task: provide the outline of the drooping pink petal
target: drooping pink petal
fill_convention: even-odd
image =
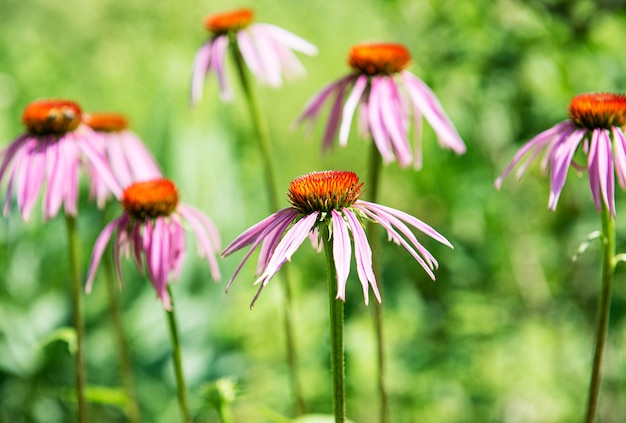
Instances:
[[[427,85],[417,77],[408,71],[405,70],[400,73],[401,78],[408,93],[413,103],[421,112],[424,117],[432,127],[441,143],[445,147],[449,148],[458,154],[462,154],[466,151],[466,147],[453,124],[445,112],[437,97]]]
[[[584,131],[580,130],[576,130],[570,133],[565,132],[560,135],[553,149],[551,156],[551,189],[548,207],[552,210],[555,209],[562,190],[566,180],[568,170],[571,164],[575,152],[584,136]]]
[[[337,293],[336,298],[345,302],[345,292],[347,280],[350,271],[351,253],[351,244],[347,226],[341,214],[335,210],[331,210],[331,216],[333,232],[333,244],[332,248],[333,257],[336,270],[337,286]]]
[[[210,69],[214,70],[217,76],[220,89],[220,97],[223,102],[230,102],[233,98],[233,93],[225,73],[225,62],[229,41],[228,37],[224,36],[218,36],[213,42],[212,58],[210,65]]]
[[[117,218],[105,226],[95,242],[89,267],[85,291],[89,294],[92,289],[95,275],[103,254],[108,244],[113,233],[117,230],[124,230],[120,226],[120,224],[125,222],[124,218]]]
[[[614,151],[615,170],[618,178],[618,182],[622,189],[626,189],[626,136],[621,128],[613,127],[612,130],[613,147]]]
[[[341,125],[339,133],[339,142],[340,146],[345,146],[347,143],[352,120],[357,107],[359,104],[367,86],[368,78],[364,75],[360,75],[355,81],[352,90],[345,103],[341,118]]]
[[[377,300],[381,303],[381,298],[372,266],[372,252],[368,240],[359,220],[350,209],[346,208],[341,211],[346,218],[347,223],[354,240],[355,259],[357,267],[357,273],[362,286],[365,304],[369,304],[368,286],[371,285]]]
[[[255,284],[261,283],[265,286],[278,271],[286,261],[290,260],[293,254],[307,237],[310,231],[313,227],[318,217],[319,212],[313,212],[303,218],[293,225],[286,233],[274,251],[264,271],[255,282]]]
[[[368,99],[368,123],[372,133],[372,137],[381,155],[384,164],[389,164],[394,160],[394,156],[392,150],[390,141],[382,120],[382,105],[380,95],[378,80],[385,77],[373,77],[371,80],[371,88]]]
[[[204,84],[204,80],[209,69],[211,61],[211,54],[213,50],[212,44],[212,40],[208,40],[202,45],[196,54],[192,66],[192,71],[190,93],[190,105],[196,105],[201,100]]]
[[[206,224],[205,226],[200,218],[202,213],[187,205],[179,204],[177,211],[191,226],[198,241],[199,248],[198,249],[201,255],[207,259],[213,279],[217,282],[221,278],[218,264],[215,257],[216,251],[220,244],[215,245],[207,234]]]
[[[318,51],[314,45],[300,37],[284,29],[274,25],[266,23],[259,23],[252,25],[256,28],[260,29],[263,36],[270,37],[282,45],[292,50],[298,51],[311,56],[316,55]]]
[[[403,168],[411,164],[412,160],[412,154],[410,150],[409,143],[407,136],[407,130],[404,126],[403,121],[401,102],[397,88],[392,78],[376,78],[379,92],[381,107],[381,117],[388,134],[400,167]]]

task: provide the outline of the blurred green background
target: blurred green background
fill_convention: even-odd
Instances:
[[[221,104],[215,77],[208,80],[201,105],[188,108],[189,73],[195,52],[207,36],[202,24],[205,14],[245,6],[254,6],[258,22],[272,22],[318,45],[318,57],[300,57],[309,74],[278,89],[255,86],[272,135],[281,192],[299,174],[326,169],[355,170],[364,180],[369,146],[354,133],[346,148],[320,155],[321,124],[310,139],[288,129],[307,99],[323,85],[347,73],[346,56],[351,45],[367,41],[397,41],[407,45],[414,58],[410,69],[434,89],[467,145],[468,153],[460,157],[439,148],[429,126],[425,130],[423,171],[401,170],[394,163],[383,170],[380,203],[406,211],[431,224],[455,245],[454,251],[421,237],[441,265],[434,283],[400,246],[383,243],[383,303],[392,422],[580,422],[584,410],[590,368],[599,278],[599,249],[595,243],[575,263],[570,259],[587,235],[600,227],[586,178],[571,173],[556,212],[547,211],[549,182],[534,166],[520,183],[510,177],[498,193],[492,183],[522,143],[563,119],[572,95],[589,91],[624,91],[626,80],[626,9],[623,1],[407,0],[340,0],[332,2],[258,1],[27,0],[0,0],[0,141],[4,146],[23,131],[19,116],[27,103],[42,96],[76,99],[86,111],[122,111],[180,189],[182,200],[205,211],[219,228],[224,245],[269,213],[259,172],[260,160],[240,90],[232,104]],[[66,422],[74,419],[72,358],[64,341],[41,344],[57,329],[72,324],[64,220],[21,222],[14,211],[0,223],[0,422]],[[272,422],[293,415],[283,340],[280,277],[270,283],[252,311],[248,305],[255,292],[252,261],[225,295],[225,282],[212,283],[206,263],[197,258],[192,237],[181,280],[173,287],[182,337],[185,370],[198,422],[217,422],[217,415],[202,403],[201,386],[223,376],[236,378],[240,391],[233,408],[237,422]],[[177,422],[178,413],[165,314],[150,285],[126,262],[126,284],[121,296],[143,416],[146,422]],[[296,339],[309,412],[331,413],[325,260],[305,244],[293,258]],[[346,306],[348,416],[355,422],[374,422],[377,411],[373,325],[353,269],[349,282]],[[626,287],[622,270],[617,269],[599,414],[603,423],[626,422]],[[90,385],[117,388],[120,382],[104,282],[97,279],[94,292],[86,298],[88,376]],[[84,194],[79,221],[85,268],[104,219]],[[120,406],[93,403],[90,412],[93,422],[125,422]],[[617,191],[618,251],[625,251],[626,203],[623,191]],[[243,254],[219,261],[227,281]],[[230,80],[238,90],[232,65],[228,63]]]

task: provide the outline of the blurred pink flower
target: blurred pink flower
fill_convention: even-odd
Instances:
[[[432,270],[438,267],[437,261],[419,242],[407,224],[440,242],[452,248],[451,244],[441,235],[422,221],[401,211],[366,201],[359,200],[362,184],[355,173],[343,171],[323,171],[306,174],[292,181],[288,193],[292,206],[278,211],[250,228],[234,240],[222,253],[223,258],[251,244],[251,248],[247,253],[227,285],[227,290],[251,254],[260,246],[257,268],[257,279],[255,284],[262,284],[252,302],[251,307],[263,289],[285,262],[289,260],[306,238],[323,232],[318,229],[326,224],[332,237],[334,258],[337,274],[337,297],[345,302],[345,288],[350,269],[353,243],[358,277],[362,285],[365,303],[369,302],[368,291],[370,284],[377,299],[381,299],[372,268],[372,253],[363,226],[363,220],[372,220],[383,226],[387,232],[389,239],[402,246],[415,258],[433,280],[435,279]],[[318,239],[313,246],[318,247],[320,243]]]
[[[334,139],[339,135],[339,145],[343,147],[347,144],[351,126],[354,115],[359,107],[358,126],[361,136],[373,139],[386,165],[397,159],[400,167],[404,168],[412,164],[417,169],[422,168],[421,138],[422,116],[428,121],[434,130],[442,146],[462,155],[467,149],[435,95],[425,83],[406,69],[411,59],[409,51],[402,44],[380,43],[378,44],[363,44],[352,47],[348,60],[353,72],[327,85],[310,99],[294,125],[300,125],[308,120],[310,133],[324,104],[329,100],[332,104],[322,143],[323,150],[332,147]],[[408,133],[411,125],[410,118],[412,114],[414,130],[414,152],[411,147]]]
[[[220,241],[218,232],[207,216],[191,206],[179,203],[179,196],[177,188],[170,180],[162,178],[132,184],[124,190],[121,202],[124,210],[121,216],[108,224],[103,230],[96,241],[92,255],[86,286],[87,293],[91,292],[96,271],[106,247],[114,233],[117,232],[114,242],[113,251],[116,268],[121,281],[120,254],[131,255],[140,272],[145,267],[147,274],[163,305],[167,310],[171,310],[171,302],[167,289],[167,282],[178,279],[185,251],[185,235],[182,223],[188,223],[198,240],[199,253],[207,259],[214,280],[220,280],[220,274],[215,255],[216,250],[220,248]]]
[[[135,133],[129,130],[127,120],[123,115],[111,113],[91,113],[83,115],[83,121],[96,132],[98,142],[96,146],[98,151],[107,161],[117,181],[122,188],[128,187],[131,183],[155,179],[163,177],[159,167],[152,155]],[[91,179],[91,194],[97,201],[98,207],[103,207],[110,196],[111,192],[109,188],[94,170],[90,167]]]
[[[191,94],[190,100],[192,105],[198,103],[201,98],[205,76],[213,71],[217,75],[220,88],[221,97],[223,101],[231,101],[233,96],[231,88],[226,79],[224,61],[229,44],[240,53],[248,67],[260,82],[274,87],[281,86],[283,73],[288,77],[301,75],[306,71],[294,54],[292,50],[311,55],[317,54],[317,48],[307,41],[275,25],[260,23],[253,23],[254,17],[253,11],[249,9],[240,9],[235,11],[210,15],[205,18],[205,25],[212,35],[210,39],[202,45],[195,57],[192,69]]]
[[[500,177],[494,183],[498,190],[504,178],[528,155],[528,159],[518,167],[517,175],[519,179],[534,159],[544,152],[540,166],[544,173],[550,168],[551,186],[548,206],[550,210],[555,210],[566,179],[569,167],[582,171],[586,169],[589,173],[590,186],[595,206],[598,211],[602,210],[603,204],[609,209],[611,215],[615,216],[615,202],[614,198],[615,174],[621,187],[626,190],[626,136],[623,129],[626,122],[626,96],[612,93],[591,93],[574,96],[568,110],[570,118],[539,134],[523,146],[515,155]],[[581,152],[581,156],[586,155],[586,164],[576,162],[574,157],[577,151]]]
[[[27,105],[21,118],[28,131],[21,135],[0,153],[0,182],[7,176],[8,186],[4,207],[5,217],[9,212],[14,191],[23,221],[28,221],[42,187],[46,185],[42,203],[44,218],[49,219],[56,216],[62,204],[67,215],[77,215],[77,202],[79,191],[79,170],[81,165],[85,164],[92,169],[91,176],[96,177],[112,192],[117,195],[121,195],[121,190],[113,175],[108,163],[98,151],[96,134],[87,126],[81,123],[81,109],[77,103],[70,101],[53,99],[34,101]]]

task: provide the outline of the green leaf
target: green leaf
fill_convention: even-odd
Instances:
[[[587,237],[581,244],[574,255],[572,257],[572,261],[576,261],[579,257],[581,255],[588,249],[590,245],[592,240],[598,239],[602,237],[602,232],[600,231],[595,231],[591,233],[587,236]]]
[[[76,353],[77,347],[76,332],[74,328],[70,327],[63,327],[55,330],[42,339],[38,344],[36,348],[40,350],[57,341],[61,341],[67,343],[69,352],[72,354]]]

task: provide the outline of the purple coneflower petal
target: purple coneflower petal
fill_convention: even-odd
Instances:
[[[345,302],[345,293],[346,285],[350,270],[351,255],[352,253],[348,228],[341,214],[335,210],[331,210],[333,241],[332,251],[336,269],[337,287],[337,294],[336,298]]]
[[[403,168],[412,163],[412,155],[406,133],[407,131],[403,123],[402,108],[400,104],[400,99],[398,91],[393,78],[376,78],[378,87],[377,88],[380,92],[381,117],[394,149],[400,167]],[[374,80],[372,86],[372,91],[374,91]]]
[[[620,186],[624,189],[626,189],[626,137],[622,129],[615,127],[612,128],[614,154],[615,170],[618,178],[618,182]]]
[[[347,144],[352,120],[356,109],[361,100],[367,86],[367,76],[363,75],[357,77],[354,83],[352,90],[345,103],[341,118],[341,125],[339,133],[339,142],[340,146],[344,146]]]
[[[317,54],[318,50],[314,45],[300,37],[280,27],[266,23],[258,23],[251,26],[261,29],[263,33],[280,43],[282,45],[290,49],[298,51],[311,56]]]
[[[192,66],[192,72],[190,94],[190,104],[193,105],[197,104],[202,98],[204,84],[204,80],[209,69],[210,69],[211,59],[211,54],[213,50],[212,41],[211,39],[202,45],[196,54]]]
[[[371,285],[377,300],[381,303],[381,297],[377,285],[375,276],[372,267],[372,252],[367,239],[365,232],[362,227],[360,222],[351,210],[346,208],[342,211],[347,221],[348,226],[352,234],[354,242],[354,251],[357,268],[357,273],[362,286],[365,304],[368,305],[369,301],[368,289],[370,284]]]
[[[125,217],[123,216],[116,219],[106,225],[98,237],[95,242],[89,267],[87,280],[86,283],[86,293],[90,293],[92,289],[96,271],[98,267],[104,252],[110,240],[112,235],[115,231],[120,229],[121,224],[125,223]]]
[[[557,203],[566,180],[568,170],[571,164],[574,154],[584,135],[584,131],[576,130],[572,132],[563,132],[559,135],[550,155],[551,159],[551,190],[548,207],[553,211],[556,207]]]
[[[433,128],[439,139],[442,145],[453,150],[458,154],[462,154],[466,151],[466,147],[436,96],[426,84],[410,72],[405,70],[400,74],[409,95],[413,103],[420,111]]]
[[[225,68],[224,64],[229,43],[228,37],[224,36],[218,36],[213,42],[212,58],[211,61],[210,66],[215,72],[217,76],[220,89],[220,98],[225,102],[230,102],[233,98],[232,90],[227,80],[225,73]]]
[[[208,261],[212,276],[215,281],[219,281],[221,277],[218,264],[215,255],[215,251],[219,248],[219,244],[214,243],[212,237],[207,236],[207,232],[212,225],[207,226],[207,222],[202,218],[204,215],[190,206],[179,204],[177,211],[182,217],[184,217],[191,226],[198,241],[200,255],[205,257]]]
[[[280,242],[276,247],[264,271],[255,282],[255,284],[262,283],[264,287],[282,266],[285,262],[290,260],[292,255],[307,237],[310,231],[318,218],[319,212],[314,212],[304,217],[296,223],[285,234]]]
[[[374,77],[371,82],[372,88],[368,97],[368,121],[369,127],[372,133],[372,137],[382,157],[384,164],[390,164],[394,159],[394,157],[390,141],[382,120],[382,107],[379,90],[373,87],[378,87],[377,80],[383,77]]]

